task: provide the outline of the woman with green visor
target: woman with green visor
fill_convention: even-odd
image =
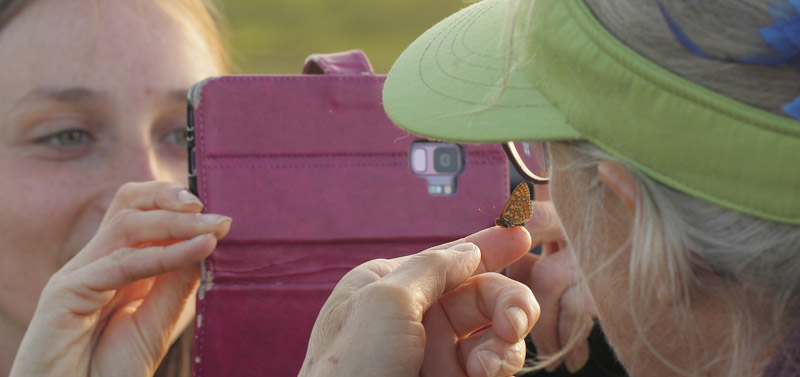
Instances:
[[[536,301],[503,275],[481,272],[498,270],[529,241],[521,227],[494,228],[466,238],[473,243],[435,248],[405,260],[368,262],[345,277],[324,308],[315,327],[304,371],[306,376],[328,367],[326,376],[349,370],[352,374],[508,376],[520,369],[524,352],[519,342],[534,321],[532,337],[543,355],[533,368],[547,368],[564,362],[575,370],[585,361],[586,318],[596,316],[628,373],[637,376],[800,376],[800,94],[800,1],[723,0],[485,0],[462,10],[428,30],[403,53],[389,73],[384,92],[385,111],[401,127],[422,137],[464,143],[506,143],[513,163],[535,184],[536,200],[529,227],[532,243],[545,245],[542,257],[525,256],[522,280],[532,289]],[[549,219],[559,222],[563,233],[540,227]],[[452,250],[479,247],[481,256]]]

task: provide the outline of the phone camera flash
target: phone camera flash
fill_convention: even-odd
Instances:
[[[425,172],[427,164],[426,151],[422,148],[417,148],[412,151],[411,162],[411,167],[414,172],[420,173]]]

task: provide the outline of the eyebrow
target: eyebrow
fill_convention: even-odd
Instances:
[[[19,102],[26,102],[45,99],[54,101],[71,103],[90,102],[99,100],[103,95],[103,93],[80,87],[75,87],[73,88],[56,89],[44,88],[37,88],[22,97]]]
[[[39,100],[49,100],[68,103],[78,103],[99,102],[106,96],[106,92],[92,90],[87,88],[79,87],[73,87],[61,89],[39,88],[33,90],[22,97],[17,103],[29,102]],[[188,90],[182,89],[175,89],[167,93],[164,98],[171,102],[185,102],[187,97]]]

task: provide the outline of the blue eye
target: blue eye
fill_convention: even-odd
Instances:
[[[75,149],[80,147],[91,141],[92,141],[91,135],[85,131],[77,129],[72,129],[68,130],[62,131],[49,135],[45,136],[37,140],[40,143],[49,145],[57,148],[68,149]]]

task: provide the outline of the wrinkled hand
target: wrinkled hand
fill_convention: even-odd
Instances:
[[[12,376],[151,376],[168,349],[177,321],[199,282],[199,262],[213,251],[217,240],[226,234],[230,226],[230,219],[219,215],[199,215],[203,205],[193,195],[175,185],[158,182],[126,184],[118,191],[93,239],[49,280],[42,293],[33,318],[24,337],[11,371]]]
[[[538,318],[538,306],[528,287],[491,271],[499,270],[525,254],[530,249],[530,235],[521,227],[506,229],[495,227],[477,233],[460,240],[436,247],[411,256],[387,260],[372,260],[352,270],[341,280],[322,309],[312,332],[307,355],[300,376],[510,376],[521,368],[525,355],[524,338]]]
[[[535,201],[532,220],[525,225],[531,234],[533,245],[542,245],[542,256],[528,254],[510,267],[508,275],[514,279],[523,282],[531,288],[541,307],[540,319],[530,334],[541,361],[551,358],[567,346],[571,350],[558,358],[545,369],[553,371],[563,362],[569,371],[574,373],[585,365],[589,357],[588,337],[593,325],[593,320],[597,316],[595,306],[570,246],[566,242],[558,218],[551,202],[547,201]]]

